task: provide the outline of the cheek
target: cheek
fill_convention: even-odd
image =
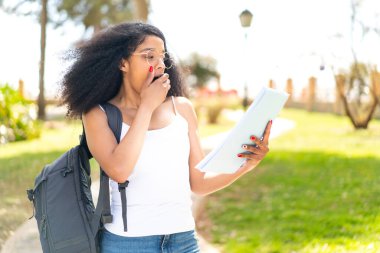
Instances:
[[[146,81],[148,77],[148,69],[146,70],[139,68],[141,69],[135,69],[135,70],[131,72],[131,79],[132,85],[136,90],[140,91],[143,85]]]

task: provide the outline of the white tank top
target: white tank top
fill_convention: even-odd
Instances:
[[[177,112],[173,97],[172,99],[175,115],[174,120],[166,127],[159,129],[147,131],[143,147],[135,167],[129,178],[129,184],[126,189],[127,203],[127,216],[128,232],[124,232],[122,216],[121,200],[117,182],[110,179],[111,211],[113,218],[113,222],[105,224],[105,228],[112,233],[122,236],[132,237],[137,236],[160,235],[188,231],[194,229],[195,225],[191,210],[192,205],[189,172],[189,159],[190,147],[188,135],[188,122]],[[121,135],[121,139],[125,136],[130,127],[127,124],[123,123]]]

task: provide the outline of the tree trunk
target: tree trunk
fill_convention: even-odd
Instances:
[[[134,5],[136,9],[134,16],[134,19],[137,20],[144,22],[147,22],[148,18],[149,10],[149,0],[134,0]]]
[[[46,114],[45,110],[46,104],[45,105],[44,87],[44,83],[45,61],[46,39],[47,14],[47,4],[48,0],[42,0],[41,17],[40,24],[41,28],[40,43],[40,54],[39,75],[39,86],[38,107],[38,118],[42,120],[46,120]]]
[[[341,75],[336,76],[336,81],[337,89],[338,91],[344,107],[345,113],[349,118],[355,129],[367,129],[369,123],[372,118],[378,103],[379,102],[377,96],[376,98],[375,90],[371,88],[370,91],[372,96],[372,100],[369,109],[364,113],[366,113],[365,117],[363,117],[359,118],[359,115],[355,115],[353,114],[348,101],[344,91],[345,91],[345,77]]]
[[[338,75],[335,80],[336,80],[337,90],[339,93],[339,95],[343,103],[345,113],[349,118],[354,127],[357,128],[356,126],[356,122],[353,116],[349,107],[347,99],[344,93],[345,87],[344,89],[345,83],[345,77],[341,75]]]

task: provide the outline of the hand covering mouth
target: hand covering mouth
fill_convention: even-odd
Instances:
[[[164,72],[163,74],[161,74],[157,76],[154,77],[152,81],[153,82],[162,76],[163,76]]]

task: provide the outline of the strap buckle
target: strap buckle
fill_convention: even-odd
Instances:
[[[102,223],[104,224],[108,223],[112,223],[113,219],[113,216],[110,214],[103,214],[101,220],[102,218]]]
[[[128,187],[129,181],[128,180],[123,183],[119,183],[118,186],[119,192],[125,190],[126,187]]]

